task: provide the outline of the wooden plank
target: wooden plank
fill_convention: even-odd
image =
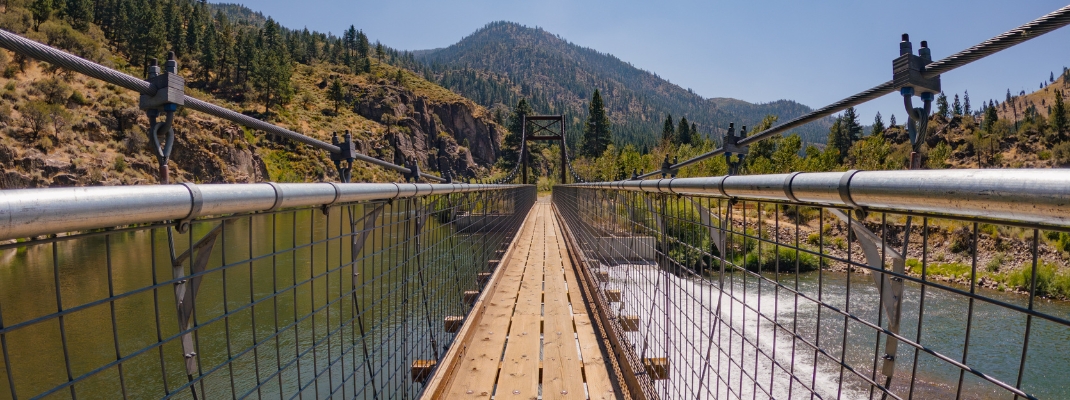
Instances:
[[[548,201],[540,199],[525,220],[520,232],[476,301],[478,311],[466,318],[454,344],[429,384],[422,398],[505,398],[536,399],[542,384],[542,398],[584,398],[585,389],[593,399],[618,398],[613,389],[608,365],[586,311],[577,270],[568,256],[564,233]],[[450,365],[451,355],[457,352],[457,361]]]
[[[437,362],[436,360],[414,360],[412,364],[411,373],[411,377],[414,382],[423,382],[431,376],[431,372],[435,366]]]
[[[540,321],[538,315],[520,315],[513,318],[495,393],[496,398],[511,398],[536,399],[538,394],[540,348],[539,350],[540,335],[539,331]]]
[[[609,312],[610,305],[602,300],[598,294],[597,284],[593,282],[593,277],[589,268],[576,268],[582,292],[591,312],[588,316],[590,320],[597,323],[598,329],[603,334],[595,335],[595,340],[602,344],[608,358],[604,358],[606,368],[611,371],[614,379],[619,379],[621,394],[621,398],[647,399],[644,388],[649,387],[646,383],[648,379],[641,382],[639,377],[631,368],[627,358],[634,353],[629,346],[620,339],[621,336],[610,323],[611,319]],[[561,214],[555,210],[555,216],[560,225],[568,251],[567,255],[573,264],[581,264],[586,261],[571,250],[576,250],[580,247],[574,235],[566,224],[562,223]],[[581,316],[575,315],[578,332],[582,329],[580,321]],[[592,382],[588,378],[588,385]],[[581,350],[581,354],[586,354]]]
[[[446,316],[444,320],[444,327],[446,332],[451,333],[458,333],[463,325],[464,316]]]
[[[523,273],[523,265],[512,261],[517,253],[525,253],[533,237],[536,222],[533,211],[526,218],[519,230],[520,234],[509,246],[502,258],[511,261],[504,267],[494,271],[489,284],[490,290],[484,290],[474,307],[470,317],[466,319],[452,346],[424,391],[422,399],[444,398],[460,398],[464,396],[488,397],[492,391],[505,342],[511,313],[515,304],[515,298]]]
[[[587,387],[591,399],[618,399],[613,387],[608,366],[598,342],[599,342],[589,317],[585,314],[578,314],[574,317]]]
[[[548,257],[544,275],[545,288],[544,297],[545,310],[543,340],[543,390],[544,398],[574,397],[578,394],[582,396],[584,387],[583,383],[582,364],[576,341],[572,315],[565,286],[563,266],[560,257]]]
[[[639,329],[639,317],[636,315],[624,315],[619,317],[619,321],[621,325],[623,331],[628,332],[637,332]]]
[[[669,363],[667,358],[644,358],[643,361],[644,367],[648,375],[655,380],[660,380],[669,379]]]
[[[609,289],[604,291],[607,301],[612,302],[621,302],[621,291],[614,289]]]
[[[572,312],[575,314],[587,314],[587,309],[584,298],[580,290],[581,284],[577,277],[577,272],[575,266],[567,255],[567,249],[563,234],[556,218],[552,220],[556,229],[562,233],[557,237],[558,247],[557,245],[558,253],[561,257],[564,268],[565,278],[569,298],[572,305]]]

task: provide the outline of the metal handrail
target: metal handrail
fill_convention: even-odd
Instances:
[[[245,184],[210,184],[198,185],[187,183],[179,185],[154,185],[18,189],[0,191],[0,240],[170,220],[186,220],[209,215],[270,211],[282,208],[329,205],[348,202],[419,197],[433,195],[511,189],[522,185],[379,183],[267,183]]]
[[[681,178],[572,184],[565,186],[650,192],[701,194],[750,199],[787,201],[851,207],[893,209],[1046,224],[1070,225],[1070,177],[1064,169],[973,169],[963,170],[859,171]]]

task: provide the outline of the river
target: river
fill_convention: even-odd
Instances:
[[[302,388],[304,398],[330,397],[332,392],[345,397],[411,397],[419,390],[408,377],[413,359],[433,359],[443,353],[452,339],[441,324],[445,315],[464,315],[462,291],[472,289],[478,272],[495,249],[501,234],[454,234],[431,218],[424,229],[419,256],[411,233],[414,226],[403,202],[396,202],[380,216],[380,229],[370,236],[360,259],[352,268],[339,261],[350,259],[349,239],[326,240],[350,232],[347,215],[336,208],[326,217],[317,209],[241,218],[228,222],[211,257],[196,300],[197,361],[205,379],[193,386],[202,399],[239,397],[292,398]],[[68,374],[75,378],[91,374],[74,388],[55,391],[49,398],[159,398],[175,391],[178,398],[192,398],[190,389],[177,390],[188,383],[178,331],[167,238],[164,229],[144,229],[0,250],[0,317],[5,328],[24,323],[3,336],[7,352],[0,366],[0,399],[11,398],[13,382],[19,398],[31,398],[68,382]],[[367,363],[351,296],[353,267],[359,274],[358,298],[368,348]],[[193,238],[204,236],[218,221],[195,225]],[[188,236],[176,236],[177,249],[188,248]],[[58,311],[58,298],[66,312],[62,319],[48,316]],[[365,386],[373,374],[377,384]],[[425,266],[424,274],[415,273],[420,265]]]
[[[843,348],[845,317],[823,306],[819,316],[817,304],[800,298],[796,311],[793,293],[737,272],[726,275],[725,295],[717,297],[716,282],[667,274],[650,265],[620,265],[607,268],[611,277],[608,286],[622,289],[621,315],[640,315],[640,330],[627,334],[641,357],[669,357],[672,377],[657,384],[664,398],[717,398],[811,398],[810,387],[821,398],[863,399],[870,396],[869,384],[835,362],[846,351],[846,364],[863,376],[870,377],[878,344],[873,330],[857,321],[847,321],[847,346]],[[1014,387],[1021,358],[1026,321],[1025,315],[981,301],[975,301],[967,364]],[[1022,389],[1040,398],[1065,398],[1070,391],[1070,347],[1070,328],[1038,318],[1033,318]],[[969,302],[962,296],[931,287],[926,290],[921,342],[925,347],[958,361],[963,356]],[[828,272],[812,272],[798,275],[798,291],[814,298],[818,297],[832,306],[856,315],[859,319],[877,323],[877,290],[870,276]],[[960,369],[923,352],[918,357],[913,398],[936,399],[955,398]],[[917,338],[920,285],[907,283],[904,295],[901,335],[912,340]],[[892,392],[907,399],[914,365],[914,348],[900,343]],[[966,371],[962,387],[962,399],[1011,399],[1002,389]],[[1070,318],[1070,303],[1038,300],[1035,310],[1063,318]],[[1028,298],[1020,295],[979,288],[979,295],[1026,307]],[[814,350],[799,341],[792,342],[791,329],[811,343],[818,343],[832,358],[821,355],[814,372]],[[719,313],[725,325],[733,328],[713,331],[718,299],[723,302]],[[796,278],[794,274],[781,275],[781,284],[794,289]],[[772,321],[757,318],[757,310],[783,327],[776,330]],[[793,380],[785,370],[792,371],[800,380]],[[747,301],[747,308],[730,297]],[[883,355],[884,336],[878,347]],[[846,302],[849,287],[850,305]]]

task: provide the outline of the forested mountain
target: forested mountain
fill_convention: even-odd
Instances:
[[[259,13],[238,5],[211,5],[202,0],[0,0],[0,28],[117,69],[133,76],[144,77],[148,61],[174,53],[186,82],[186,93],[328,142],[333,134],[351,130],[359,152],[396,163],[415,160],[424,171],[463,177],[486,177],[499,157],[504,128],[494,122],[488,110],[419,76],[420,65],[411,55],[374,42],[353,25],[339,36],[303,29],[294,31]],[[0,189],[38,186],[105,185],[152,183],[157,180],[158,166],[145,131],[148,121],[135,93],[0,49]],[[174,152],[168,163],[173,181],[218,182],[295,181],[337,180],[337,171],[325,152],[250,130],[216,118],[180,109],[175,125]],[[357,181],[395,181],[401,178],[391,171],[359,162],[351,171]]]
[[[414,52],[416,59],[426,64],[425,77],[490,108],[512,107],[521,98],[527,98],[536,113],[551,114],[563,113],[571,119],[571,139],[577,140],[587,113],[587,105],[595,89],[599,89],[606,103],[616,142],[652,147],[658,140],[667,113],[676,118],[684,117],[697,125],[700,136],[717,138],[728,123],[753,126],[771,113],[784,121],[810,111],[809,107],[786,99],[760,105],[729,98],[705,99],[690,90],[669,82],[652,73],[637,68],[611,55],[573,44],[540,28],[532,28],[509,22],[494,22],[447,48]],[[827,119],[798,129],[798,133],[808,142],[824,142],[833,120]]]

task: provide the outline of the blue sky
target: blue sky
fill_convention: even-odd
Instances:
[[[244,2],[248,7],[264,12],[289,27],[340,32],[352,23],[374,39],[399,49],[414,50],[449,46],[491,21],[506,20],[543,28],[576,44],[606,52],[707,97],[731,97],[757,103],[789,98],[816,108],[891,79],[891,60],[897,56],[900,33],[909,33],[917,49],[921,40],[927,40],[937,60],[1066,5],[1054,0],[892,1],[693,1],[514,1],[508,0],[449,2],[422,0],[355,1],[337,0],[259,0]],[[1008,88],[1013,92],[1037,90],[1040,81],[1070,65],[1070,28],[1064,28],[946,74],[942,80],[945,93],[970,92],[973,104],[989,99],[1003,99]],[[904,114],[899,95],[891,95],[858,107],[865,124],[879,111],[887,118],[893,112],[901,121]]]

